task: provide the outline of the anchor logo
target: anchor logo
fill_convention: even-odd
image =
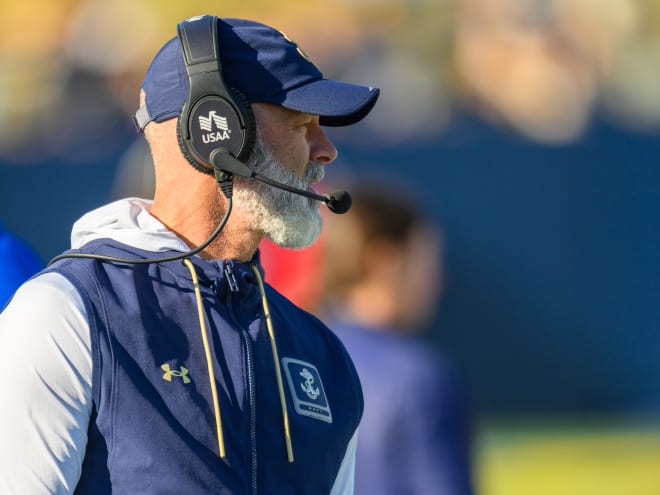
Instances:
[[[320,394],[319,388],[313,386],[315,381],[313,376],[307,368],[303,368],[298,374],[304,378],[304,382],[301,382],[300,385],[302,389],[311,400],[316,400]]]

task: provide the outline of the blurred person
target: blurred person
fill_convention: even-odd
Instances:
[[[367,115],[377,100],[379,89],[326,79],[301,48],[278,30],[253,21],[200,16],[180,22],[175,36],[155,56],[142,83],[141,102],[134,119],[149,144],[155,167],[156,187],[153,201],[128,197],[85,214],[72,228],[72,249],[51,260],[48,268],[22,286],[0,316],[0,362],[13,373],[5,384],[0,412],[0,435],[6,448],[0,454],[0,493],[43,494],[283,493],[352,494],[356,439],[364,405],[358,375],[342,343],[317,318],[300,309],[264,282],[257,246],[264,236],[283,246],[300,247],[311,244],[321,231],[320,200],[337,212],[348,207],[341,197],[317,196],[311,188],[338,153],[322,126],[349,126]]]
[[[461,3],[457,19],[453,57],[462,86],[463,98],[482,116],[499,124],[505,124],[527,138],[543,143],[560,144],[571,142],[581,136],[587,126],[596,97],[597,81],[591,61],[558,30],[553,17],[537,1],[511,2],[507,0],[468,0]]]
[[[431,322],[443,290],[442,234],[422,213],[413,201],[388,189],[362,187],[353,191],[353,206],[344,225],[329,219],[326,235],[327,262],[323,317],[346,346],[355,364],[363,386],[365,406],[356,464],[356,493],[387,495],[440,494],[463,495],[471,493],[470,422],[466,393],[456,372],[448,361],[433,351],[419,337]]]
[[[4,306],[19,286],[29,278],[43,268],[43,263],[41,259],[27,243],[6,229],[0,221],[0,309]]]
[[[443,245],[441,229],[425,218],[420,208],[410,197],[392,192],[392,188],[363,186],[351,190],[352,204],[350,212],[342,219],[327,218],[323,235],[317,243],[300,251],[281,248],[270,243],[262,244],[263,260],[269,282],[285,294],[293,294],[311,311],[319,315],[342,340],[358,370],[364,394],[365,408],[357,450],[355,493],[387,495],[444,494],[463,495],[472,493],[471,428],[472,422],[466,390],[457,372],[447,359],[429,347],[421,335],[428,329],[443,291]],[[302,259],[321,260],[313,275],[305,272],[308,291],[300,289]],[[322,290],[317,287],[319,277],[325,279]]]

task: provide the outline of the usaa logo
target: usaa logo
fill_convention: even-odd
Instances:
[[[207,144],[219,141],[223,141],[230,138],[231,131],[228,127],[227,118],[216,114],[215,109],[209,112],[208,116],[201,115],[198,117],[200,129],[207,132],[201,136],[204,143]],[[213,130],[214,126],[217,130]]]

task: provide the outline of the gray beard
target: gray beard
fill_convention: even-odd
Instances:
[[[318,202],[305,197],[281,190],[255,180],[236,177],[233,197],[235,207],[249,212],[254,227],[262,231],[266,237],[279,246],[287,248],[301,248],[311,245],[321,233],[322,223]],[[311,180],[322,180],[325,168],[320,163],[310,162],[305,170],[305,176],[300,178],[275,158],[262,139],[258,137],[247,164],[253,171],[270,179],[306,191]]]

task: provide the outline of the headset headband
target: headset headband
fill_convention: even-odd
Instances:
[[[211,155],[216,150],[226,150],[230,155],[243,162],[247,160],[252,150],[256,136],[254,117],[250,105],[242,94],[233,88],[227,87],[223,79],[219,53],[218,17],[205,15],[188,19],[176,25],[189,82],[189,93],[179,116],[178,129],[179,144],[183,153],[193,166],[202,172],[212,174],[213,170]]]

